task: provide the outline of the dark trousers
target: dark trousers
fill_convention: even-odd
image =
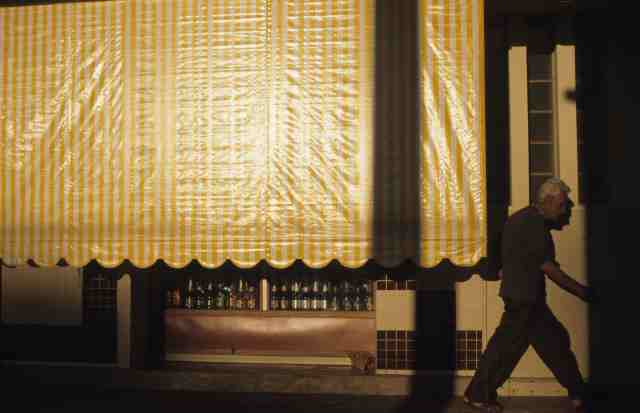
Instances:
[[[582,399],[584,395],[584,384],[575,356],[570,347],[570,338],[566,329],[553,314],[544,300],[534,303],[522,303],[504,299],[505,309],[498,327],[489,341],[478,368],[465,393],[471,399],[485,402],[493,400],[497,397],[497,390],[510,376],[517,364],[528,348],[531,345],[562,386],[566,388],[572,399]]]

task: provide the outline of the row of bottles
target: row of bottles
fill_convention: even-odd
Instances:
[[[348,281],[336,282],[313,280],[290,280],[272,284],[270,292],[270,303],[269,308],[273,311],[374,311],[372,289],[370,284],[367,280],[354,283]]]
[[[218,310],[238,310],[305,311],[374,311],[374,306],[372,282],[365,280],[354,282],[345,280],[338,282],[317,279],[283,280],[274,282],[268,287],[265,279],[260,287],[242,278],[231,283],[215,280],[200,281],[189,278],[185,289],[169,289],[166,293],[166,306],[176,308]],[[265,289],[261,295],[260,288]]]
[[[190,277],[187,281],[187,286],[185,290],[175,289],[171,289],[167,291],[166,303],[168,307],[192,309],[223,310],[256,310],[258,301],[257,290],[256,286],[242,279],[232,283],[211,280],[205,281],[194,280]]]

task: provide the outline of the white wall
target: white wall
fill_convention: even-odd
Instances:
[[[529,204],[529,162],[527,112],[526,46],[512,46],[509,51],[510,143],[511,164],[510,169],[512,202],[509,214]],[[553,56],[555,124],[558,175],[572,188],[571,198],[577,203],[578,199],[577,141],[575,104],[567,99],[565,91],[575,89],[575,54],[573,46],[557,46]],[[583,375],[588,376],[588,317],[587,306],[579,299],[562,290],[547,279],[548,303],[557,317],[567,328]],[[586,242],[585,209],[580,205],[576,205],[573,210],[571,224],[562,231],[552,231],[556,245],[557,260],[567,273],[582,283],[586,283]],[[553,379],[540,387],[521,379],[552,379],[553,375],[531,348],[523,358],[512,375],[514,379],[501,390],[505,394],[560,394],[564,392]],[[503,308],[502,300],[498,296],[499,282],[487,282],[487,327],[485,333],[488,337],[492,335],[499,322]]]
[[[80,269],[69,267],[54,267],[46,268],[21,265],[14,268],[2,267],[2,321],[7,324],[34,324],[59,326],[64,325],[82,325],[82,274]]]
[[[410,331],[415,330],[416,326],[415,321],[416,295],[415,291],[407,290],[378,290],[375,297],[376,309],[376,330],[405,330]]]

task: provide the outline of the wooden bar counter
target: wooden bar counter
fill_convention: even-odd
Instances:
[[[245,355],[305,357],[349,357],[352,366],[368,372],[375,367],[374,358],[376,342],[375,312],[337,312],[235,311],[193,310],[172,308],[165,310],[165,343],[167,356],[178,354],[201,355],[213,355],[228,354],[240,356]]]

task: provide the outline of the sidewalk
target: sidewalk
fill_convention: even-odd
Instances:
[[[476,411],[465,406],[460,397],[450,397],[451,384],[430,377],[415,385],[415,391],[406,391],[406,385],[414,386],[415,382],[405,376],[366,376],[343,369],[319,368],[296,368],[272,366],[215,366],[207,368],[183,365],[174,365],[164,369],[144,370],[121,369],[111,366],[64,366],[2,363],[0,367],[0,378],[5,384],[2,391],[20,407],[21,412],[78,412],[82,411],[101,412],[133,411],[138,408],[146,412],[181,412],[228,409],[232,412],[302,412],[306,413],[359,412],[387,413],[400,412],[470,413]],[[507,413],[563,413],[569,411],[569,401],[563,397],[513,397],[501,399]],[[593,411],[616,411],[598,408]],[[405,393],[397,393],[404,386]]]

